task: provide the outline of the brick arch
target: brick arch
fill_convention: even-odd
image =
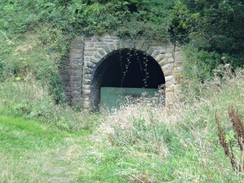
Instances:
[[[158,64],[162,70],[165,77],[166,87],[166,93],[173,93],[178,90],[179,83],[178,81],[180,77],[182,68],[181,64],[182,58],[178,47],[174,45],[169,41],[165,41],[145,40],[135,40],[121,39],[115,36],[106,34],[102,36],[84,37],[85,36],[78,37],[72,41],[70,52],[69,62],[61,70],[61,76],[63,80],[65,92],[67,97],[67,101],[72,105],[79,105],[85,109],[90,109],[92,106],[91,100],[92,92],[94,92],[91,87],[96,70],[99,66],[99,64],[109,56],[118,50],[129,49],[139,50],[154,59]]]
[[[146,53],[140,50],[124,48],[125,49],[121,49],[113,51],[100,60],[94,70],[94,74],[92,75],[91,84],[91,91],[89,97],[90,104],[91,108],[95,110],[99,108],[100,98],[100,91],[101,87],[108,87],[143,88],[153,88],[157,89],[165,84],[165,80],[163,72],[160,66],[155,59]]]

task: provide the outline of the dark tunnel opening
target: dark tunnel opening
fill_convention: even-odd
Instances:
[[[135,88],[153,88],[157,89],[160,85],[165,84],[165,79],[162,70],[157,62],[150,56],[145,54],[144,52],[132,49],[122,49],[113,52],[106,56],[101,62],[98,66],[95,72],[92,84],[92,88],[91,103],[93,109],[97,110],[99,109],[100,95],[100,91],[101,87],[112,87]]]

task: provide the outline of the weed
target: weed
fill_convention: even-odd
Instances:
[[[151,160],[151,167],[146,170],[138,169],[132,173],[129,169],[125,170],[122,174],[130,176],[129,180],[137,181],[142,180],[150,180],[154,182],[170,181],[183,182],[187,181],[194,182],[219,182],[224,180],[239,181],[243,178],[230,169],[228,160],[218,147],[218,135],[216,132],[216,124],[213,118],[216,109],[223,114],[229,104],[234,102],[243,113],[243,106],[241,102],[243,95],[243,70],[241,69],[232,72],[230,67],[224,66],[219,67],[221,74],[217,74],[213,80],[209,80],[199,85],[201,87],[200,94],[196,98],[196,93],[192,92],[192,96],[187,96],[192,99],[183,102],[168,98],[170,108],[164,107],[158,103],[146,100],[142,98],[137,101],[130,101],[115,112],[104,112],[105,118],[101,119],[101,124],[97,132],[95,133],[96,137],[100,137],[103,143],[108,143],[107,146],[113,148],[121,148],[126,149],[127,154],[133,154],[133,158],[140,162],[142,158],[144,163]],[[229,140],[233,140],[234,131],[224,134]],[[167,176],[162,172],[167,172],[174,176]],[[233,147],[233,151],[236,151],[236,147]],[[157,162],[163,162],[162,164]]]
[[[235,137],[233,136],[227,136],[226,132],[225,131],[221,125],[221,123],[216,113],[215,116],[215,120],[217,125],[219,140],[221,145],[223,146],[225,155],[229,158],[233,169],[238,171],[241,172],[243,171],[243,147],[244,133],[244,129],[243,124],[241,120],[240,116],[237,111],[237,109],[236,111],[232,105],[230,108],[229,106],[228,113],[229,119],[232,125],[232,127],[235,133]],[[239,151],[240,157],[239,155],[239,160],[235,157],[233,148],[235,140],[238,143],[239,147]],[[237,138],[236,139],[236,140],[233,139]]]
[[[236,160],[238,159],[237,153],[238,141],[234,141],[234,137],[241,133],[242,127],[234,129],[231,124],[238,124],[238,116],[243,113],[242,96],[243,98],[243,69],[235,72],[223,73],[221,77],[207,82],[201,91],[201,98],[197,99],[192,95],[194,103],[177,101],[173,99],[169,109],[158,103],[144,99],[129,102],[113,113],[107,112],[100,114],[87,114],[76,111],[61,105],[55,105],[50,97],[46,88],[42,84],[35,80],[8,82],[2,83],[0,93],[1,99],[0,103],[2,114],[26,116],[17,123],[14,119],[7,120],[1,127],[2,141],[0,163],[6,165],[1,171],[1,182],[43,182],[63,180],[69,182],[166,182],[242,182],[243,178],[242,172],[234,171],[229,160],[219,147],[216,123],[213,118],[216,110],[221,114],[226,114],[226,106],[233,102],[238,110],[229,109],[230,119],[236,121],[227,125],[225,137],[228,142],[233,141],[232,147]],[[46,131],[46,124],[66,130],[57,132]],[[37,121],[26,122],[26,118],[35,118],[44,122],[41,129]],[[225,115],[220,115],[219,120],[224,121]],[[237,168],[241,165],[236,162]]]

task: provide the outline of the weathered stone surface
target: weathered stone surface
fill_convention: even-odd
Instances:
[[[174,65],[170,63],[165,65],[162,67],[163,72],[170,70],[172,71],[173,66]]]
[[[151,55],[155,50],[155,48],[151,47],[150,46],[146,52],[147,54]]]
[[[174,67],[181,67],[183,70],[182,62],[174,62]]]
[[[179,66],[181,67],[174,67],[174,72],[182,72],[183,71],[183,67]]]
[[[159,54],[155,57],[155,59],[158,63],[159,62],[163,59],[165,55],[161,53]]]
[[[85,90],[84,88],[83,93],[85,95],[89,95],[91,91],[89,90]]]
[[[89,109],[90,108],[90,104],[87,100],[87,102],[83,102],[83,108],[85,109]]]
[[[180,51],[176,51],[178,52],[175,52],[174,56],[175,60],[175,62],[182,62],[183,58],[183,57]]]
[[[180,48],[178,43],[176,43],[175,50],[175,52],[180,51]]]
[[[141,50],[144,44],[144,41],[142,40],[138,40],[136,45],[135,49],[140,50]]]
[[[97,65],[93,62],[89,61],[88,62],[87,66],[90,68],[92,68],[96,66]]]
[[[159,56],[160,51],[158,50],[154,50],[154,52],[150,55],[155,58],[158,54]]]
[[[88,56],[84,56],[84,62],[92,60],[89,58],[92,58]]]
[[[83,79],[83,84],[85,85],[87,85],[85,84],[90,85],[91,81],[90,79]]]
[[[166,70],[168,71],[164,71],[164,76],[166,77],[167,76],[171,76],[173,74],[172,70]]]
[[[107,54],[105,50],[104,49],[100,49],[99,48],[98,53],[103,57]]]
[[[94,63],[95,64],[102,59],[95,58],[94,56],[90,56],[92,57],[88,57],[90,58],[90,62]]]
[[[104,49],[106,53],[110,53],[112,51],[108,45],[107,43],[104,47]]]
[[[169,53],[174,53],[174,47],[167,47],[166,52]]]
[[[75,48],[71,50],[70,53],[71,55],[76,54],[82,54],[82,49],[75,49]]]
[[[81,45],[83,42],[83,38],[79,37],[78,37],[73,40],[71,45],[73,46],[74,45]]]
[[[89,85],[83,85],[84,90],[90,90],[91,86]]]
[[[105,42],[95,42],[94,45],[95,45],[94,48],[99,48],[103,47],[107,45]]]
[[[169,63],[167,58],[163,58],[163,59],[159,61],[159,64],[161,67]]]
[[[166,76],[165,79],[166,83],[169,82],[173,82],[174,80],[174,76],[172,75],[170,76]]]
[[[82,69],[82,65],[71,65],[70,68],[70,70],[81,70]]]
[[[75,59],[71,57],[73,59],[70,63],[71,65],[75,64],[74,65],[78,64],[82,64],[82,58],[78,59]]]
[[[172,58],[172,53],[167,52],[166,54],[165,52],[165,57],[170,58]]]
[[[92,77],[92,75],[87,73],[84,73],[83,75],[83,79],[84,78],[88,79]],[[87,69],[87,68],[86,67],[86,69]]]
[[[181,54],[179,46],[174,46],[169,40],[162,42],[151,40],[126,40],[120,39],[113,35],[106,34],[102,36],[96,36],[88,37],[80,36],[73,40],[71,44],[70,55],[69,59],[60,72],[67,100],[71,105],[82,104],[84,108],[89,108],[93,105],[91,100],[95,95],[92,93],[97,93],[96,96],[98,96],[99,92],[94,90],[93,78],[99,65],[101,60],[114,51],[121,49],[134,49],[142,51],[146,54],[144,55],[152,56],[159,65],[164,73],[166,84],[166,104],[167,102],[167,95],[173,95],[177,89],[181,86],[177,83],[181,82],[182,72],[182,62],[183,58]],[[98,99],[94,99],[97,101]]]
[[[71,58],[74,59],[81,59],[82,57],[82,55],[78,53],[79,54],[74,53],[72,55],[71,53]]]
[[[111,51],[115,50],[115,45],[113,44],[109,44],[109,47]]]
[[[149,48],[148,44],[145,43],[145,45],[144,43],[141,49],[143,51],[147,53],[147,50],[149,50]]]
[[[94,52],[94,58],[99,59],[103,58],[102,57],[99,52]]]
[[[73,82],[81,81],[81,78],[83,77],[76,76],[78,77],[74,76],[71,76],[71,80],[73,84]]]
[[[81,89],[80,85],[81,87],[81,82],[73,82],[72,85],[73,89],[76,88],[77,89]]]
[[[86,42],[85,45],[85,47],[92,47],[93,48],[94,47],[94,43],[92,42]]]
[[[169,59],[168,57],[168,62],[171,63],[175,62],[174,61],[174,58],[170,57]]]

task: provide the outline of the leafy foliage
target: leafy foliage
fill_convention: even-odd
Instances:
[[[140,36],[146,28],[148,32],[156,38],[160,35],[159,37],[164,37],[168,35],[167,30],[170,24],[169,17],[169,11],[173,4],[173,0],[169,1],[164,0],[162,1],[156,0],[152,1],[142,0],[130,0],[124,1],[114,0],[110,1],[104,0],[66,0],[60,1],[56,0],[52,1],[46,0],[26,1],[17,1],[5,0],[1,9],[5,18],[0,20],[3,22],[2,28],[7,29],[11,29],[15,32],[23,32],[30,30],[39,25],[40,22],[51,22],[54,27],[58,27],[68,33],[73,32],[78,33],[84,33],[88,35],[97,34],[101,34],[105,32],[116,32],[117,28],[120,27],[119,31],[119,35],[130,35],[128,32],[132,35]],[[12,16],[17,14],[19,18],[15,20]],[[125,25],[122,34],[120,29]],[[128,23],[133,26],[128,29]],[[135,27],[137,31],[134,31]],[[140,26],[142,24],[145,26]],[[148,34],[143,34],[144,36]]]
[[[244,6],[242,1],[238,0],[219,0],[215,1],[207,0],[196,0],[192,1],[188,0],[181,1],[183,2],[178,1],[175,6],[173,12],[174,16],[172,27],[173,35],[179,39],[185,38],[185,41],[191,42],[194,46],[202,50],[209,52],[215,52],[219,54],[231,56],[231,61],[228,62],[234,66],[243,66],[244,54],[243,52],[244,46],[243,42],[244,38],[243,29],[244,31],[244,25],[243,21],[244,17]],[[205,62],[202,59],[201,62]]]
[[[58,103],[63,100],[62,97],[61,81],[58,75],[58,69],[68,52],[69,42],[75,35],[84,34],[90,36],[96,34],[102,34],[106,32],[112,33],[123,38],[125,37],[135,39],[142,37],[146,39],[155,39],[159,40],[170,39],[184,44],[189,43],[188,47],[194,49],[194,52],[190,51],[186,51],[186,59],[187,65],[186,70],[192,71],[186,77],[195,77],[197,81],[203,81],[213,76],[212,70],[220,63],[231,63],[234,67],[243,66],[244,54],[244,39],[243,35],[244,25],[243,21],[244,15],[244,8],[242,0],[218,0],[216,1],[206,0],[126,0],[122,1],[118,0],[37,0],[33,1],[29,0],[22,1],[6,0],[2,0],[0,7],[0,38],[2,42],[0,54],[0,72],[2,81],[10,76],[23,78],[28,72],[32,72],[38,80],[43,80],[45,84],[47,79],[50,86],[50,92]],[[13,40],[21,40],[23,35],[38,34],[39,42],[34,50],[32,57],[21,61],[19,57],[13,54],[18,45],[10,43]],[[38,53],[38,48],[41,48],[43,55],[47,55],[47,58]],[[195,70],[195,76],[191,75]]]

